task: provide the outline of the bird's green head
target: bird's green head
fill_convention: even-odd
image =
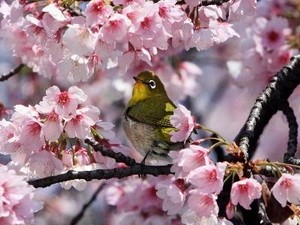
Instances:
[[[129,102],[129,105],[133,105],[140,101],[142,101],[146,99],[155,97],[159,96],[163,96],[167,97],[167,93],[166,92],[163,84],[159,78],[154,72],[150,71],[144,71],[140,73],[135,77],[134,76],[135,82],[132,93],[132,97]]]

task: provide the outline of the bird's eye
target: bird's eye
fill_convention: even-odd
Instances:
[[[151,89],[155,89],[156,87],[156,82],[153,80],[149,80],[148,85]]]

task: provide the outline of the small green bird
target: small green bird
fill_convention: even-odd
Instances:
[[[140,73],[139,73],[137,77],[134,77],[135,81],[131,99],[129,100],[123,115],[123,127],[126,135],[134,147],[144,158],[142,163],[145,163],[146,158],[150,160],[156,160],[156,162],[170,163],[171,160],[167,153],[171,150],[178,150],[184,148],[184,142],[178,142],[175,143],[170,141],[170,132],[178,130],[170,124],[170,117],[176,108],[175,104],[170,99],[167,94],[163,84],[156,74],[151,71],[145,71]]]

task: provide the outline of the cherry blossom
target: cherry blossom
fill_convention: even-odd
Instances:
[[[48,114],[46,118],[44,123],[42,125],[42,130],[44,134],[45,139],[50,141],[54,141],[58,139],[63,131],[63,128],[62,119],[54,110]]]
[[[46,111],[50,112],[54,109],[57,114],[63,116],[68,116],[71,114],[75,114],[77,109],[79,105],[80,104],[86,101],[87,97],[83,92],[82,90],[75,86],[70,87],[67,91],[60,91],[60,89],[56,86],[52,86],[46,90],[46,96],[44,96],[42,101],[39,104],[42,106],[37,108],[39,109],[42,114],[44,110],[48,108],[48,110]],[[50,107],[45,107],[47,105]]]
[[[287,202],[293,203],[298,205],[300,201],[299,197],[300,191],[299,181],[300,183],[300,175],[298,174],[293,175],[284,173],[282,175],[275,184],[272,188],[271,190],[274,196],[281,205],[283,207],[287,206]]]
[[[21,175],[17,175],[14,170],[7,169],[7,166],[0,165],[0,210],[0,223],[9,225],[18,224],[33,224],[34,213],[41,209],[41,205],[37,203],[34,199],[34,188],[25,181],[25,177]]]
[[[257,27],[258,39],[265,48],[270,49],[274,49],[284,44],[287,36],[289,35],[291,31],[288,27],[288,22],[286,19],[274,16],[273,15],[269,21],[267,19],[263,18],[258,18],[256,22],[257,22]]]
[[[66,121],[65,130],[69,137],[74,138],[74,137],[83,138],[87,137],[90,131],[90,127],[92,126],[98,121],[100,112],[98,108],[93,106],[88,106],[86,107],[77,109],[75,114],[68,117]]]
[[[126,38],[128,38],[127,30],[128,30],[131,24],[131,21],[126,16],[121,14],[115,13],[109,19],[100,29],[102,40],[107,43],[120,42],[125,42]]]
[[[179,151],[172,151],[168,154],[172,157],[174,163],[171,169],[172,173],[173,171],[177,177],[185,177],[193,170],[201,166],[207,165],[211,162],[208,156],[209,150],[201,146],[192,144],[187,148],[183,149]]]
[[[223,187],[223,179],[226,167],[226,163],[217,163],[217,165],[205,165],[191,171],[188,176],[187,180],[192,184],[196,186],[198,190],[204,193],[212,193],[219,194]]]
[[[109,5],[104,2],[106,1],[100,0],[91,0],[87,6],[85,13],[87,20],[87,24],[93,27],[94,26],[98,24],[104,24],[113,11],[113,8]]]
[[[90,55],[94,52],[98,37],[97,33],[93,33],[90,28],[87,27],[82,21],[78,21],[78,23],[70,24],[69,23],[68,28],[64,33],[62,40],[63,45],[70,51],[71,55],[85,56],[89,56]]]
[[[186,141],[190,136],[195,126],[195,121],[193,117],[191,116],[191,112],[184,107],[183,105],[179,104],[177,108],[174,110],[174,114],[170,118],[170,122],[174,127],[178,129],[178,131],[175,131],[171,132],[171,141],[173,142],[177,142]]]
[[[168,215],[174,215],[179,213],[182,209],[186,199],[186,193],[183,192],[186,191],[181,189],[183,188],[184,190],[184,184],[183,180],[167,179],[165,180],[160,182],[156,185],[157,193],[156,193],[158,197],[162,198],[164,200],[163,205],[162,207],[165,212],[166,210]]]
[[[63,171],[63,166],[62,161],[61,161],[51,152],[47,151],[43,151],[32,154],[29,160],[29,167],[34,176],[41,177],[45,177],[50,176],[56,174],[58,174]]]
[[[232,204],[235,205],[239,204],[246,209],[251,209],[250,205],[253,201],[254,200],[260,198],[262,189],[261,185],[255,179],[251,178],[247,178],[233,183],[230,195]]]
[[[213,194],[207,194],[202,192],[198,190],[192,190],[191,192],[190,190],[190,195],[188,199],[188,205],[190,208],[191,209],[196,212],[197,216],[202,217],[202,216],[207,217],[209,217],[213,215],[217,215],[219,210],[216,200],[217,198],[217,196]]]

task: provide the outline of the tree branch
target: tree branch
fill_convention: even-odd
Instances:
[[[300,159],[295,158],[295,156],[297,149],[298,139],[297,141],[298,133],[298,126],[297,119],[292,108],[290,106],[288,102],[287,101],[282,104],[280,109],[284,114],[286,116],[289,127],[289,136],[287,152],[284,155],[284,161],[285,163],[289,163],[295,165],[300,165]]]
[[[241,130],[235,139],[235,142],[239,144],[240,149],[244,152],[245,157],[245,161],[252,157],[255,152],[259,138],[263,131],[265,127],[274,114],[278,111],[282,102],[287,100],[294,90],[300,83],[300,55],[292,57],[292,58],[289,64],[284,67],[274,76],[269,84],[266,88],[258,97],[254,105],[251,110],[250,114],[246,122]]]
[[[18,65],[14,70],[13,70],[9,73],[5,75],[2,75],[0,78],[0,82],[6,81],[7,80],[14,75],[19,73],[24,66],[26,65],[23,64]]]
[[[30,180],[27,182],[37,188],[38,187],[45,187],[49,186],[53,184],[76,179],[82,179],[88,181],[95,179],[99,180],[106,179],[116,178],[121,179],[133,175],[143,175],[141,174],[150,175],[154,175],[154,176],[171,174],[170,167],[171,169],[171,165],[159,166],[150,166],[137,163],[131,167],[122,168],[104,169],[100,169],[88,171],[75,171],[71,170],[63,174],[32,180]]]

